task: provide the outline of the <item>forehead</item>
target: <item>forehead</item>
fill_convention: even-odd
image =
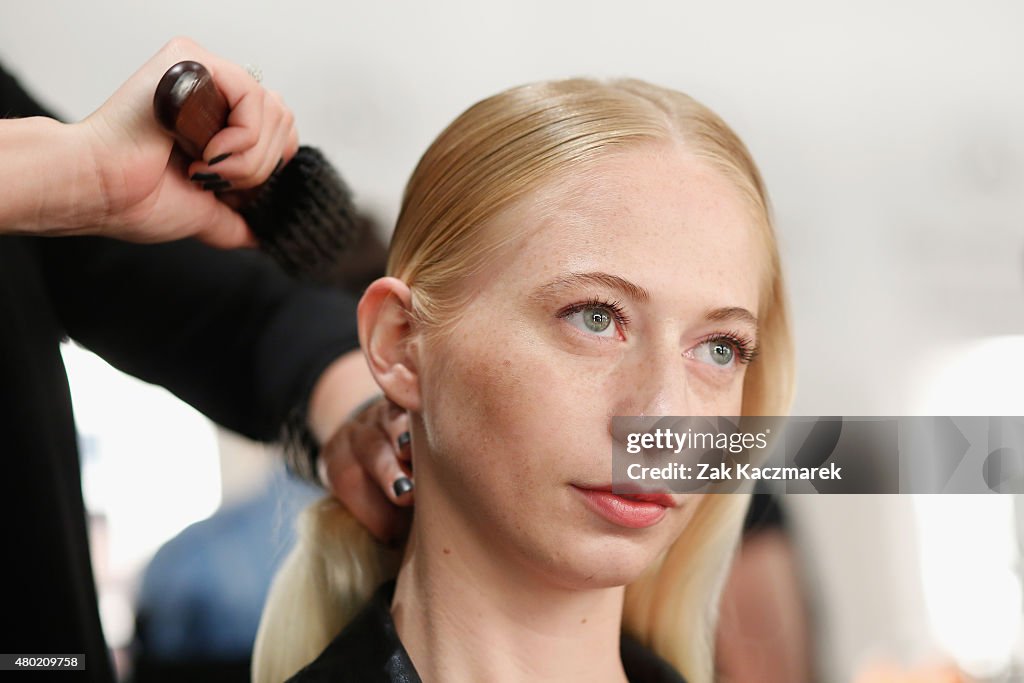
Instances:
[[[516,241],[503,273],[525,285],[544,276],[573,272],[604,271],[626,278],[676,306],[687,303],[696,306],[742,306],[756,312],[759,304],[759,285],[766,260],[753,211],[739,189],[719,171],[675,146],[662,144],[630,149],[601,159],[582,172],[555,182],[497,217],[495,228],[522,231],[525,237]]]

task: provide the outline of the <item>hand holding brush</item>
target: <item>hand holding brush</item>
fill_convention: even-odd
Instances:
[[[291,114],[267,122],[265,114],[262,127],[266,139],[250,135],[261,112],[245,100],[245,96],[233,100],[230,91],[222,94],[210,70],[196,61],[184,60],[168,69],[156,87],[153,110],[160,124],[174,135],[180,149],[190,158],[207,161],[189,166],[190,178],[237,207],[262,246],[291,274],[317,280],[327,275],[343,251],[357,240],[364,222],[357,220],[347,188],[321,153],[310,147],[298,147]],[[284,148],[284,153],[275,164],[266,151]],[[279,102],[279,96],[269,92],[266,97]],[[239,154],[229,150],[251,145]],[[242,172],[244,183],[231,180]],[[269,107],[272,114],[284,107]],[[264,183],[253,180],[266,177]]]
[[[79,123],[66,124],[41,116],[0,121],[0,143],[5,159],[3,200],[0,204],[0,234],[25,234],[45,236],[97,235],[139,242],[159,242],[193,237],[224,248],[262,245],[291,273],[313,278],[337,265],[343,248],[362,239],[364,222],[355,216],[347,189],[320,153],[308,148],[300,149],[292,115],[278,95],[264,89],[246,70],[209,52],[189,40],[178,38],[168,43],[127,80],[101,107]],[[154,116],[154,90],[171,66],[188,61],[206,73],[206,80],[188,77],[171,85],[171,105],[180,105],[172,138]],[[201,80],[207,87],[188,91],[186,84],[199,85]],[[210,108],[213,101],[221,102],[223,109]],[[201,96],[192,104],[189,94]]]

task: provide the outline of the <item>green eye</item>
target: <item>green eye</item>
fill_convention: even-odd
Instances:
[[[611,317],[605,309],[598,307],[589,306],[582,309],[581,311],[584,323],[589,330],[598,333],[605,331],[611,325]]]
[[[756,347],[752,347],[752,343],[744,339],[729,335],[705,340],[691,351],[687,353],[701,362],[721,368],[734,368],[739,363],[749,363],[757,353]]]
[[[732,348],[729,344],[721,342],[714,342],[710,345],[709,354],[713,362],[722,366],[726,366],[731,363],[735,354]]]
[[[579,331],[596,337],[611,338],[620,336],[620,326],[626,327],[627,319],[623,311],[614,304],[597,301],[587,301],[570,307],[566,310],[558,314],[567,323]]]
[[[716,333],[705,339],[696,346],[686,352],[686,356],[723,370],[735,370],[742,364],[750,363],[760,352],[755,340],[736,333]]]

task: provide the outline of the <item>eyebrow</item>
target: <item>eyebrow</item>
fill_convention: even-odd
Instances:
[[[749,310],[739,307],[725,307],[711,310],[705,313],[705,319],[714,322],[735,322],[746,323],[752,326],[755,330],[759,330],[759,324],[757,318]]]
[[[637,302],[644,303],[650,301],[650,293],[645,289],[621,277],[606,272],[588,272],[578,273],[574,272],[559,277],[539,287],[534,296],[538,298],[543,298],[567,288],[584,285],[599,285],[618,290]]]

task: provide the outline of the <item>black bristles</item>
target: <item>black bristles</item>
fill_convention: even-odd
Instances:
[[[243,208],[242,213],[263,248],[291,275],[307,280],[320,281],[327,277],[342,252],[359,239],[364,222],[359,220],[352,203],[350,192],[333,167],[318,150],[308,147],[300,147],[295,157],[263,185],[258,195]]]

